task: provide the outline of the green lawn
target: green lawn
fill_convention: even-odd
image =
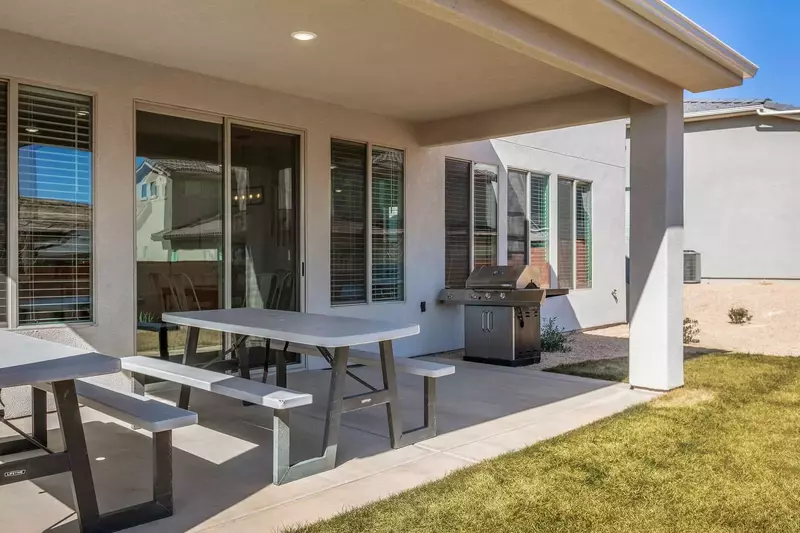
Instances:
[[[627,382],[628,378],[628,357],[620,357],[611,359],[595,360],[561,365],[543,370],[549,372],[560,373],[606,380],[610,381]]]
[[[686,386],[645,404],[564,435],[457,472],[441,480],[309,526],[293,530],[297,532],[530,532],[665,532],[690,533],[741,532],[800,532],[800,359],[745,355],[713,355],[698,357],[686,362]],[[604,363],[603,377],[613,377]]]

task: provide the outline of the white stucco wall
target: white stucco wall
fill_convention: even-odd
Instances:
[[[615,121],[460,145],[446,148],[448,155],[500,165],[500,206],[503,213],[507,200],[507,171],[509,167],[549,175],[550,233],[551,280],[556,284],[557,254],[556,218],[557,214],[557,181],[559,176],[592,182],[592,204],[593,270],[592,289],[573,290],[568,296],[547,299],[542,309],[542,317],[556,316],[559,325],[570,330],[589,328],[626,321],[625,240],[624,196],[626,165],[625,140],[625,120]],[[499,258],[504,264],[506,256],[506,243],[502,239]],[[501,217],[500,224],[501,234],[504,234],[505,220]]]
[[[701,272],[703,279],[800,279],[800,224],[798,220],[798,203],[800,199],[800,122],[784,119],[752,115],[744,117],[686,123],[685,131],[685,247],[701,253]]]
[[[546,302],[544,315],[556,315],[569,330],[624,321],[624,123],[616,122],[435,149],[418,148],[407,123],[375,115],[115,56],[0,31],[0,77],[14,77],[21,81],[95,94],[95,117],[95,325],[42,328],[25,331],[30,334],[70,344],[87,346],[114,356],[134,354],[136,301],[135,294],[135,269],[134,106],[136,100],[185,108],[302,130],[305,136],[304,187],[306,280],[304,310],[311,312],[420,323],[421,334],[395,343],[397,355],[415,355],[463,347],[462,314],[457,308],[436,305],[435,297],[444,284],[444,161],[446,155],[500,165],[500,231],[505,234],[505,169],[510,166],[551,174],[553,192],[558,174],[593,181],[594,287]],[[367,141],[406,150],[406,302],[330,307],[330,137]],[[500,239],[499,258],[506,260],[505,238]],[[419,311],[422,302],[427,302],[427,312]],[[618,304],[611,295],[617,289]]]

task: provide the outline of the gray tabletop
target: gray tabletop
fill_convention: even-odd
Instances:
[[[161,316],[163,321],[181,325],[281,341],[300,343],[329,348],[352,346],[396,339],[416,335],[420,330],[418,324],[399,324],[375,320],[295,312],[249,308],[239,308],[188,312],[166,313]]]
[[[94,352],[79,349],[60,344],[6,331],[0,331],[0,388],[46,382],[60,381],[119,372],[121,367],[119,359]]]

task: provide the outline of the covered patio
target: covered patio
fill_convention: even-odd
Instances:
[[[191,117],[200,112],[214,113],[222,123],[241,119],[301,133],[298,257],[294,258],[296,310],[420,323],[421,335],[397,345],[398,355],[418,355],[458,348],[463,340],[458,311],[434,307],[420,314],[420,302],[431,301],[443,285],[442,236],[432,229],[443,228],[444,164],[450,145],[630,117],[631,220],[630,261],[631,384],[636,387],[665,391],[682,385],[682,322],[683,90],[702,91],[738,85],[757,71],[753,64],[659,0],[568,1],[460,0],[335,1],[281,0],[236,3],[163,1],[118,2],[32,0],[3,3],[0,13],[0,75],[28,82],[81,90],[96,95],[95,133],[94,256],[96,289],[91,305],[100,320],[86,314],[88,326],[46,334],[68,343],[86,343],[103,352],[123,356],[136,352],[137,286],[131,240],[135,233],[131,216],[134,110],[168,106],[176,116]],[[375,308],[370,295],[362,306],[339,305],[333,300],[330,186],[332,138],[355,139],[404,149],[406,167],[404,285],[394,305]],[[240,305],[231,293],[228,252],[213,272],[224,270],[223,289],[214,285],[207,298],[216,306]],[[499,216],[496,262],[506,261],[506,220]],[[312,31],[318,39],[297,42],[289,35],[299,30]],[[503,168],[498,185],[499,206],[507,203]],[[8,325],[17,327],[20,318],[11,312]]]
[[[444,476],[456,469],[550,438],[653,398],[655,393],[631,390],[628,385],[522,369],[507,369],[457,361],[456,375],[441,379],[438,415],[440,435],[412,446],[391,450],[383,410],[365,410],[345,415],[341,432],[339,466],[334,470],[280,486],[271,485],[271,419],[263,409],[241,406],[241,402],[196,391],[192,408],[201,413],[200,424],[174,433],[175,516],[129,530],[138,532],[187,531],[241,532],[270,531],[323,518]],[[149,498],[151,465],[150,434],[135,430],[89,408],[83,408],[83,418],[101,512]],[[60,475],[0,488],[0,508],[4,515],[4,527],[16,532],[52,531],[58,533],[77,532],[68,475]],[[317,403],[301,409],[294,419],[295,460],[314,456],[323,428],[324,406]],[[422,379],[401,374],[400,387],[406,421],[420,423]],[[328,371],[312,371],[290,374],[289,386],[325,397],[328,382]],[[59,440],[58,422],[53,414],[49,420],[50,434],[55,443]],[[375,380],[377,371],[367,367],[354,370],[361,377]],[[177,389],[154,394],[163,400],[176,401]],[[10,433],[3,427],[0,438]]]
[[[252,307],[419,325],[419,334],[396,341],[394,355],[405,358],[463,348],[463,310],[435,304],[436,296],[447,282],[445,159],[467,161],[467,191],[474,191],[474,167],[489,157],[480,141],[630,118],[630,386],[454,361],[457,373],[441,380],[437,410],[439,436],[399,449],[389,449],[383,410],[360,411],[343,417],[338,468],[282,486],[269,485],[270,429],[264,409],[197,392],[192,406],[201,423],[175,431],[175,515],[136,531],[262,531],[318,518],[444,475],[449,471],[557,435],[683,385],[682,303],[683,223],[683,90],[702,91],[738,85],[757,67],[659,0],[285,0],[222,2],[211,0],[141,0],[136,2],[21,0],[0,4],[0,83],[8,96],[9,210],[9,271],[5,305],[8,329],[116,356],[153,355],[161,312],[141,307],[158,304],[165,287],[143,294],[147,279],[162,276],[166,264],[185,284],[174,297],[204,310]],[[23,289],[42,296],[21,282],[37,260],[18,253],[24,249],[21,198],[41,196],[36,188],[20,186],[21,151],[45,128],[35,122],[34,104],[44,106],[67,101],[81,139],[82,195],[69,204],[91,206],[82,220],[81,294],[66,292],[47,304],[80,308],[70,319],[19,312]],[[113,508],[148,492],[150,439],[84,407],[92,468],[103,507]],[[615,306],[613,315],[624,321],[624,249],[613,246],[616,259],[584,287],[577,287],[574,256],[562,260],[555,231],[550,235],[552,287],[572,290],[548,305],[588,328],[598,308]],[[0,488],[0,508],[13,531],[72,531],[69,485],[52,478]],[[292,439],[299,459],[316,453],[329,374],[325,360],[297,358],[288,386],[313,395],[313,405],[299,409]],[[486,258],[477,258],[475,241],[464,245],[466,274],[481,261],[502,265],[508,261],[507,168],[494,160],[494,182],[490,182],[496,227],[490,228]],[[372,202],[375,154],[390,162],[397,194],[381,213]],[[344,188],[333,185],[341,159],[364,157],[355,181],[356,202],[337,201]],[[422,382],[402,374],[399,394],[409,422],[421,417]],[[623,236],[622,203],[599,234]],[[229,336],[214,334],[202,348],[222,352],[231,345]],[[284,144],[281,162],[267,165],[245,156],[275,153]],[[204,212],[181,213],[164,202],[181,194],[181,207],[204,206]],[[244,178],[268,167],[270,183],[254,186]],[[134,389],[128,373],[105,379],[119,389]],[[23,391],[10,403],[17,416],[29,412]],[[155,323],[145,351],[136,327]],[[475,237],[475,207],[467,202],[468,235]],[[177,391],[152,389],[150,393],[174,403]],[[580,177],[557,171],[573,192]],[[156,346],[164,358],[179,357],[174,346]],[[397,238],[376,254],[386,234]],[[176,160],[167,148],[191,153]],[[301,29],[316,38],[296,40]],[[563,277],[557,262],[570,263]]]

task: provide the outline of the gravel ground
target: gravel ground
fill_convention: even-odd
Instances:
[[[698,321],[699,330],[698,343],[686,347],[686,353],[700,353],[717,350],[759,354],[800,356],[800,282],[767,282],[763,281],[684,285],[684,311],[686,316]],[[610,327],[572,334],[572,351],[564,353],[542,353],[542,362],[532,368],[543,369],[568,363],[628,356],[628,325],[619,325]],[[754,317],[749,324],[735,325],[729,323],[727,314],[730,307],[746,307]],[[451,352],[448,356],[461,357],[461,351]]]

